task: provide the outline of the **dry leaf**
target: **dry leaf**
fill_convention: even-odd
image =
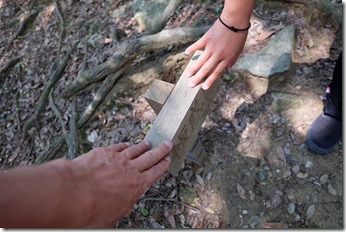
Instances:
[[[246,199],[245,192],[244,188],[239,184],[237,182],[237,191],[239,195],[242,199]]]

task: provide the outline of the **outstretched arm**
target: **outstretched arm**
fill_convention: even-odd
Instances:
[[[166,156],[172,148],[172,142],[166,141],[154,149],[150,150],[150,145],[146,142],[131,146],[129,144],[123,143],[95,149],[73,160],[67,160],[61,159],[49,162],[45,164],[33,167],[20,167],[0,173],[0,228],[43,228],[62,227],[66,228],[83,227],[101,227],[112,226],[118,220],[130,212],[133,206],[147,188],[163,175],[168,168],[171,159]]]
[[[205,50],[193,67],[188,70],[188,74],[191,78],[189,83],[189,87],[193,87],[201,82],[205,77],[209,76],[202,85],[202,89],[208,89],[225,69],[232,66],[236,61],[243,50],[247,35],[247,31],[243,31],[235,32],[229,29],[221,23],[218,18],[211,28],[196,42],[187,48],[185,52],[188,54],[193,54],[196,50],[203,49]],[[223,10],[220,17],[223,22],[229,26],[233,26],[239,29],[243,29],[248,27],[254,4],[254,0],[225,0]]]

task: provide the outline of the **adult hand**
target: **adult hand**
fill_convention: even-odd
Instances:
[[[191,77],[189,81],[189,86],[193,87],[200,83],[205,77],[209,76],[202,85],[202,89],[207,90],[227,67],[231,67],[236,61],[243,50],[248,32],[234,32],[228,29],[217,20],[213,25],[200,39],[185,50],[185,53],[191,55],[197,50],[204,49],[202,54],[194,65],[187,71],[187,75]]]
[[[161,177],[168,168],[170,163],[170,157],[166,156],[170,151],[173,145],[170,141],[166,141],[154,149],[150,150],[150,143],[145,141],[133,146],[129,146],[129,144],[123,143],[95,149],[73,160],[74,165],[72,169],[72,172],[76,179],[79,189],[88,194],[87,198],[90,206],[88,210],[89,214],[86,215],[85,222],[87,227],[101,227],[114,225],[116,221],[130,212],[133,206],[148,187]]]

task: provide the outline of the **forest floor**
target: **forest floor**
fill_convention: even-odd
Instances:
[[[304,139],[307,128],[320,113],[323,107],[324,92],[331,80],[334,66],[342,47],[341,30],[330,20],[325,21],[313,15],[304,4],[297,4],[278,2],[266,4],[259,1],[252,17],[252,26],[244,52],[252,52],[262,46],[278,31],[285,26],[294,24],[296,31],[296,37],[291,74],[279,89],[272,89],[253,99],[250,88],[244,81],[229,73],[222,74],[222,83],[214,108],[209,114],[200,131],[200,137],[207,156],[200,165],[187,160],[177,177],[167,173],[143,195],[130,214],[119,221],[114,227],[121,228],[334,228],[340,229],[344,227],[343,216],[343,151],[341,142],[336,151],[325,156],[315,155],[304,146]],[[39,120],[30,131],[27,139],[22,141],[23,124],[32,114],[47,79],[51,75],[58,52],[60,22],[53,1],[42,1],[40,10],[34,21],[16,38],[11,41],[25,12],[30,8],[30,0],[13,1],[0,0],[0,68],[12,57],[22,57],[0,81],[0,165],[3,169],[32,164],[62,132],[60,124],[48,106],[44,108]],[[183,52],[187,45],[181,44],[140,57],[115,85],[91,121],[79,131],[80,139],[79,155],[91,148],[126,141],[137,143],[141,141],[155,119],[155,114],[143,97],[154,78],[174,83],[182,72],[189,59]],[[63,75],[54,90],[56,103],[66,121],[70,118],[72,100],[62,97],[63,90],[77,74],[86,56],[88,67],[102,63],[116,51],[116,41],[141,36],[145,30],[134,20],[135,11],[126,7],[127,1],[93,0],[77,1],[69,0],[60,3],[67,26],[61,54],[65,54],[75,41],[81,41],[92,26],[95,34],[100,35],[99,45],[90,44],[86,50],[80,45],[69,62]],[[190,26],[203,15],[200,25],[211,25],[222,9],[222,1],[184,1],[165,27]],[[95,88],[101,83],[96,83],[77,96],[77,113],[81,113],[96,93]],[[343,7],[340,1],[331,1],[332,6]],[[67,149],[61,149],[63,153],[57,154],[54,158],[63,157]],[[120,30],[122,38],[115,38],[114,32]],[[286,101],[285,107],[281,101],[280,96]]]

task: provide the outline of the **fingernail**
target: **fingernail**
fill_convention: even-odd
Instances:
[[[124,143],[128,146],[131,146],[130,142],[126,142]]]
[[[173,146],[173,145],[172,141],[168,140],[165,140],[163,143],[167,145],[171,150]]]
[[[190,55],[191,54],[186,48],[185,53],[186,55]]]
[[[191,81],[189,81],[188,84],[188,86],[192,88],[193,87],[195,87],[195,83],[194,83]]]
[[[168,161],[169,162],[171,162],[171,156],[167,155],[164,159]]]
[[[149,147],[147,148],[151,148],[151,142],[149,141],[144,141],[144,143]]]
[[[203,84],[202,87],[202,89],[206,90],[210,87],[206,84]]]

